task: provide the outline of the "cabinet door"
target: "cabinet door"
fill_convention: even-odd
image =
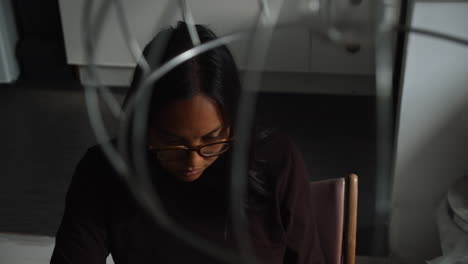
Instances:
[[[248,65],[247,60],[253,58],[248,56],[255,56],[258,54],[246,53],[249,51],[248,40],[244,39],[228,45],[232,52],[240,69],[247,70],[288,71],[298,71],[303,72],[308,71],[309,41],[309,36],[307,28],[295,26],[296,27],[281,27],[275,30],[269,45],[267,55],[264,66],[260,68],[254,68]],[[219,36],[224,35],[229,33],[252,29],[256,24],[259,12],[259,6],[257,1],[245,0],[199,0],[195,1],[187,1],[193,13],[194,20],[198,23],[209,25]],[[283,2],[285,3],[281,8],[279,0],[269,1],[273,17],[278,18],[279,23],[291,22],[299,16],[298,0]]]
[[[240,41],[231,45],[230,48],[241,70],[254,70],[295,72],[307,72],[309,67],[309,33],[307,29],[300,27],[279,28],[273,33],[271,41],[269,45],[267,53],[263,67],[257,68],[248,65],[247,59],[251,59],[253,58],[248,56],[254,56],[257,54],[245,53],[250,51],[246,41]]]
[[[311,33],[310,67],[310,71],[318,73],[351,74],[362,74],[366,75],[374,73],[374,64],[375,66],[374,57],[374,48],[372,44],[363,44],[358,52],[354,53],[349,53],[343,45],[331,44],[331,42]]]

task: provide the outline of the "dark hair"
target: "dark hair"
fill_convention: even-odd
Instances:
[[[170,103],[177,100],[189,98],[201,93],[211,99],[219,108],[224,123],[231,126],[231,131],[234,131],[235,118],[241,86],[238,70],[232,55],[226,46],[222,45],[188,60],[176,67],[154,83],[148,120],[150,126],[157,113]],[[186,23],[178,22],[177,26],[159,32],[144,49],[143,54],[151,68],[154,69],[193,47]],[[247,208],[252,209],[266,208],[272,195],[271,186],[264,174],[265,161],[256,159],[252,148],[249,168],[248,195],[246,202]],[[135,71],[131,85],[124,102],[124,108],[138,88],[142,78],[142,71],[138,66]],[[195,25],[201,44],[218,38],[207,26]],[[269,130],[255,128],[252,147],[269,136]]]
[[[226,46],[222,45],[221,46],[203,53],[188,60],[176,67],[154,83],[149,116],[149,126],[154,119],[154,115],[170,103],[177,100],[189,98],[197,94],[203,94],[212,100],[218,107],[225,123],[229,124],[234,123],[235,114],[241,85],[238,70],[232,55]],[[152,69],[154,69],[193,47],[186,23],[182,22],[178,22],[177,27],[164,30],[157,34],[145,48],[143,54],[147,60]],[[201,43],[215,40],[217,37],[211,30],[204,26],[200,25],[196,25],[197,32]],[[133,95],[141,82],[142,74],[141,68],[137,67],[134,73],[133,79],[126,99],[124,105],[128,102],[129,97]]]

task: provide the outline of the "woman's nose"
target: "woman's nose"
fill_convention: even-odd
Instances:
[[[198,167],[203,160],[203,157],[196,151],[190,151],[189,154],[188,160],[188,164],[189,166],[194,168],[198,168]]]

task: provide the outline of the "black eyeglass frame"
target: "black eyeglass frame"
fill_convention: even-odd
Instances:
[[[234,140],[234,138],[228,138],[226,139],[222,139],[203,144],[196,146],[177,145],[171,146],[167,146],[157,147],[150,145],[148,145],[148,150],[151,152],[156,152],[156,154],[161,151],[178,150],[185,150],[189,152],[194,151],[196,151],[200,156],[205,157],[211,157],[218,156],[224,153],[229,149],[230,145]],[[209,155],[201,153],[201,149],[207,146],[219,144],[221,144],[222,143],[229,143],[226,149],[225,149],[221,152],[214,154]],[[158,157],[159,158],[157,154],[156,157]]]

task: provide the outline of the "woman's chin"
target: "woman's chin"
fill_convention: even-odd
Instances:
[[[176,174],[176,177],[180,180],[184,182],[192,182],[200,178],[203,172],[203,170],[199,170],[201,171],[193,172],[186,172],[180,173],[180,172]]]

